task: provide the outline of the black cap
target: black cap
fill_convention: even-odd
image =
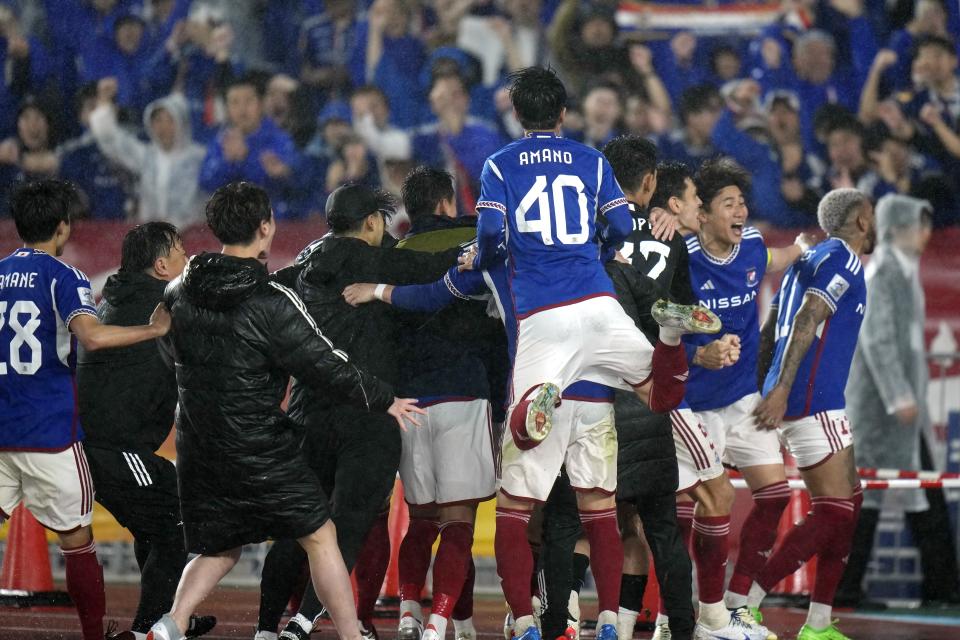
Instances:
[[[360,184],[348,184],[337,188],[328,196],[325,207],[325,212],[328,222],[334,229],[348,227],[369,215],[379,211],[389,218],[394,212],[390,199],[383,193]]]

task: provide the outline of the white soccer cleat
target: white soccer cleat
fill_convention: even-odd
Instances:
[[[731,619],[736,619],[744,626],[753,628],[759,630],[765,630],[767,634],[764,640],[778,640],[777,635],[762,625],[748,606],[743,606],[730,610]],[[759,609],[756,614],[759,615]]]
[[[670,631],[668,622],[662,622],[657,624],[656,625],[655,630],[650,640],[671,640],[672,636]]]
[[[567,627],[574,630],[574,640],[579,640],[580,636],[581,620],[581,612],[579,604],[579,595],[576,591],[571,590],[568,600],[567,610],[568,614]]]
[[[512,612],[508,609],[504,620],[503,627],[503,635],[505,640],[512,640],[514,637],[514,633],[515,621]]]
[[[397,633],[397,640],[421,640],[424,633],[422,622],[418,620],[412,615],[405,615],[400,620]]]
[[[766,640],[770,634],[768,629],[758,624],[751,625],[737,617],[731,616],[730,622],[722,628],[714,630],[709,629],[701,623],[697,623],[692,640]]]

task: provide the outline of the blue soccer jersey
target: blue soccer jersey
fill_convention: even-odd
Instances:
[[[577,142],[550,134],[537,133],[513,142],[488,158],[481,174],[481,194],[478,203],[478,264],[483,268],[492,268],[497,258],[497,246],[506,244],[510,282],[517,313],[521,319],[539,310],[599,295],[614,295],[613,287],[599,260],[601,244],[620,245],[633,228],[626,201],[609,164],[600,152]]]
[[[840,238],[829,238],[804,254],[785,274],[775,302],[778,308],[774,357],[764,385],[764,393],[769,392],[778,380],[794,326],[794,318],[807,293],[820,297],[831,309],[832,315],[818,327],[813,342],[799,367],[790,393],[785,418],[795,419],[825,411],[840,409],[845,406],[844,392],[866,306],[866,288],[862,265],[856,253]]]
[[[460,272],[455,266],[440,280],[432,284],[401,286],[394,289],[391,298],[392,304],[398,308],[410,311],[433,312],[459,299],[470,299],[490,294],[504,325],[506,334],[508,358],[512,364],[516,353],[517,335],[517,318],[510,290],[510,284],[506,264],[500,259],[489,270],[473,270]],[[588,381],[579,381],[573,383],[563,391],[563,397],[572,400],[597,401],[613,401],[614,390],[604,385]]]
[[[74,371],[76,357],[74,340],[68,329],[71,320],[81,314],[97,315],[90,283],[82,272],[41,251],[23,248],[0,261],[0,450],[58,451],[65,449],[83,437],[77,411]]]
[[[701,245],[696,235],[687,239],[691,285],[699,304],[713,311],[722,321],[722,334],[736,334],[741,341],[741,353],[737,364],[718,370],[710,370],[692,365],[686,388],[686,399],[695,411],[713,410],[730,405],[747,395],[758,392],[756,369],[759,345],[759,324],[756,298],[768,264],[769,254],[760,232],[756,228],[746,227],[742,239],[726,258],[718,258],[710,255]],[[693,357],[698,346],[703,346],[715,340],[717,336],[695,334],[684,336],[688,357]]]

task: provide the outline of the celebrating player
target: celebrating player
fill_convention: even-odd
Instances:
[[[170,317],[161,304],[155,308],[148,325],[121,327],[99,323],[89,280],[83,273],[59,260],[71,233],[71,212],[77,208],[78,194],[70,184],[52,179],[19,185],[10,198],[11,212],[24,247],[0,261],[0,348],[0,429],[0,525],[21,501],[43,526],[58,534],[65,561],[67,591],[78,609],[84,640],[102,640],[105,602],[102,568],[98,562],[91,527],[94,494],[88,465],[81,443],[85,436],[77,417],[73,374],[76,360],[74,335],[87,350],[126,346],[163,336],[170,327]]]
[[[866,290],[861,257],[872,252],[876,239],[873,207],[867,196],[849,187],[828,192],[818,206],[818,222],[829,238],[804,254],[801,260],[787,271],[763,329],[763,350],[773,357],[760,365],[760,374],[766,374],[763,399],[754,412],[760,428],[777,431],[796,460],[813,502],[806,519],[792,528],[756,577],[761,596],[810,558],[817,555],[816,576],[807,618],[797,640],[848,640],[831,621],[832,603],[846,564],[863,496],[853,454],[853,439],[845,409],[844,392],[866,305]]]

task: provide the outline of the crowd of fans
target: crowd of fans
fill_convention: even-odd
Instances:
[[[816,202],[829,189],[851,185],[876,198],[894,191],[932,201],[938,226],[960,221],[960,86],[957,43],[960,26],[958,3],[935,0],[785,0],[777,19],[759,32],[703,37],[693,33],[619,29],[612,0],[0,0],[0,216],[8,216],[6,198],[14,182],[55,175],[76,182],[87,198],[91,219],[168,220],[182,227],[201,220],[204,195],[233,180],[249,180],[267,188],[278,219],[302,219],[322,213],[327,193],[351,181],[398,192],[405,174],[420,163],[447,169],[456,176],[460,212],[473,212],[484,158],[522,133],[504,88],[508,73],[531,64],[550,64],[559,71],[574,97],[564,121],[565,135],[599,148],[621,132],[655,139],[662,159],[682,161],[695,171],[704,159],[729,154],[753,174],[750,214],[755,223],[787,228],[816,226]]]

